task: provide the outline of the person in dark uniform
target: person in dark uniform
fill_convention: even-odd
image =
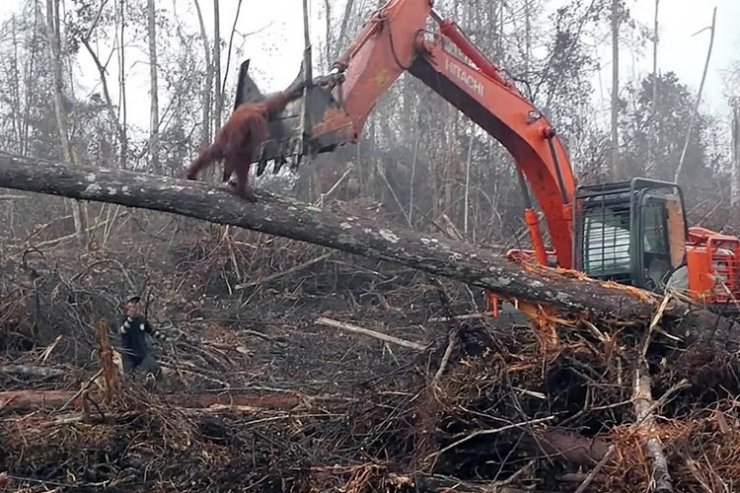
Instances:
[[[131,296],[123,306],[124,310],[124,316],[119,329],[122,345],[122,359],[124,374],[130,374],[138,369],[143,371],[147,376],[151,375],[158,380],[161,374],[161,368],[152,355],[152,346],[147,338],[147,334],[162,340],[170,340],[167,336],[153,327],[139,310],[140,296]]]

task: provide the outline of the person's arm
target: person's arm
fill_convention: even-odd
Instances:
[[[151,324],[148,320],[144,319],[144,330],[148,333],[153,337],[161,341],[172,341],[173,339],[169,336],[151,325]]]
[[[121,343],[123,352],[130,354],[132,349],[131,346],[132,339],[131,338],[131,332],[134,325],[134,320],[130,316],[124,315],[121,320],[118,331],[120,336]]]
[[[121,324],[119,327],[119,333],[123,336],[125,336],[131,329],[133,325],[133,318],[126,315],[123,316]]]

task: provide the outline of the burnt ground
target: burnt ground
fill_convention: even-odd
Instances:
[[[148,317],[158,328],[176,337],[175,344],[155,344],[157,357],[166,369],[166,381],[149,391],[138,381],[124,383],[117,400],[105,403],[101,391],[91,392],[87,409],[55,403],[27,407],[0,400],[0,490],[12,491],[345,491],[576,491],[643,491],[650,482],[652,461],[644,447],[647,431],[637,421],[632,396],[638,345],[634,335],[617,328],[576,325],[558,327],[559,344],[544,349],[532,328],[484,318],[453,323],[429,321],[434,317],[485,311],[482,293],[405,268],[290,241],[175,218],[164,224],[137,224],[114,241],[78,247],[69,242],[34,249],[18,241],[5,241],[0,279],[0,384],[4,391],[79,390],[99,369],[95,326],[104,320],[114,349],[116,344],[117,303],[133,291],[148,299]],[[740,427],[735,397],[740,390],[737,356],[710,348],[692,348],[687,351],[664,350],[651,359],[657,433],[663,445],[675,491],[731,491],[740,479],[740,464],[735,453]],[[322,316],[429,346],[422,352],[316,323]],[[451,331],[458,330],[453,349],[436,381]],[[206,406],[201,399],[215,395],[239,405]]]

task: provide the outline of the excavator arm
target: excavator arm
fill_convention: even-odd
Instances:
[[[637,177],[628,182],[577,187],[566,151],[549,122],[497,67],[476,48],[458,26],[435,11],[432,0],[391,0],[375,11],[327,75],[306,82],[305,97],[289,105],[278,120],[270,123],[272,140],[266,142],[256,160],[261,175],[268,161],[274,161],[275,173],[291,158],[295,168],[302,156],[332,151],[341,145],[357,141],[374,106],[405,71],[415,76],[501,143],[515,160],[526,201],[525,219],[530,231],[534,256],[539,263],[581,270],[589,276],[652,289],[669,276],[693,297],[723,310],[731,308],[740,311],[740,240],[698,227],[687,227],[680,186]],[[247,73],[248,61],[242,65],[235,105],[264,98]],[[546,251],[525,179],[545,215],[554,251]],[[305,79],[302,68],[296,79]],[[529,257],[530,251],[517,253]]]
[[[404,72],[408,71],[463,113],[508,149],[527,181],[545,215],[558,265],[570,269],[572,262],[571,212],[575,181],[565,149],[546,118],[503,76],[502,72],[477,49],[454,22],[444,19],[433,9],[431,0],[390,0],[372,15],[326,76],[317,78],[308,87],[306,97],[286,109],[283,120],[275,124],[281,128],[279,135],[289,134],[293,138],[267,144],[260,158],[260,169],[268,159],[284,162],[285,157],[328,152],[343,144],[357,141],[370,114],[378,101]],[[529,204],[525,216],[531,232],[536,259],[544,265],[548,260],[535,212]],[[304,125],[303,111],[307,112],[308,129]],[[456,48],[462,55],[453,54],[452,47]]]

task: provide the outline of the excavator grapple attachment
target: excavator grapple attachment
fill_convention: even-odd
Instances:
[[[273,173],[278,173],[283,166],[289,163],[292,169],[296,169],[304,155],[333,150],[336,145],[331,138],[331,133],[319,139],[313,138],[311,134],[312,122],[323,122],[330,108],[339,113],[344,113],[330,91],[331,87],[327,83],[327,77],[317,80],[304,91],[304,97],[289,103],[281,115],[269,124],[270,138],[265,142],[259,155],[255,159],[258,177],[263,174],[269,162],[273,162]],[[246,60],[240,66],[234,106],[234,110],[241,104],[262,101],[268,97],[259,88],[248,72],[250,60]],[[304,77],[303,62],[301,64],[299,72],[292,84],[301,81]],[[304,130],[304,123],[307,119],[309,128]],[[304,121],[304,109],[309,113]]]

